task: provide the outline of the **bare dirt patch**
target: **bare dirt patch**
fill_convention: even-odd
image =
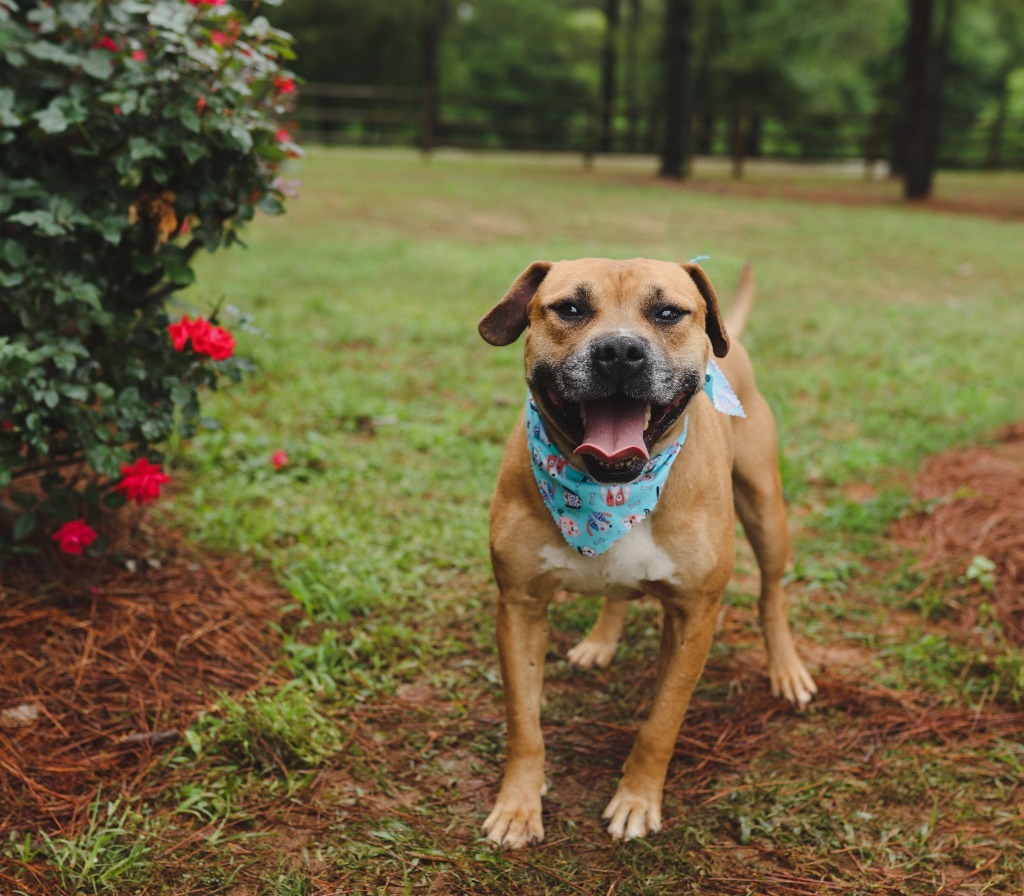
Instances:
[[[956,627],[966,633],[977,627],[982,612],[991,613],[1001,624],[1007,639],[1018,645],[1024,644],[1024,422],[1003,429],[992,445],[945,452],[929,459],[915,483],[915,496],[926,505],[923,510],[898,522],[893,537],[919,554],[917,569],[926,575],[926,586],[945,582],[948,600],[956,602]]]

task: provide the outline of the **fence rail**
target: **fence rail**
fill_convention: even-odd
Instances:
[[[577,152],[588,158],[597,151],[655,153],[660,143],[661,116],[651,105],[614,109],[608,133],[601,133],[602,109],[597,105],[552,99],[538,105],[513,97],[442,93],[436,96],[427,89],[310,83],[302,87],[294,116],[304,140],[341,145],[409,145],[428,150],[438,147],[481,148]],[[729,109],[699,109],[694,120],[694,145],[699,154],[732,157],[738,174],[744,158],[759,157],[800,160],[863,159],[869,166],[890,156],[892,122],[880,113],[860,118],[799,115],[792,111],[740,107]],[[1024,169],[1024,120],[965,120],[947,117],[941,123],[940,164],[951,168]]]

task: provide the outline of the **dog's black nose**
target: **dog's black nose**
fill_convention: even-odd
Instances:
[[[596,342],[591,349],[592,360],[596,370],[606,378],[616,383],[622,383],[644,370],[648,362],[647,343],[632,336],[618,335],[606,337]]]

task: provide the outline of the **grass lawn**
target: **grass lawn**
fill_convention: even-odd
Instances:
[[[304,182],[285,217],[255,221],[245,236],[250,248],[205,258],[182,306],[206,312],[220,299],[251,314],[260,332],[239,332],[239,350],[257,360],[259,373],[208,400],[204,409],[222,425],[171,451],[178,491],[156,517],[203,549],[247,553],[266,566],[292,599],[277,676],[262,689],[221,703],[192,727],[156,771],[156,797],[134,801],[105,790],[74,834],[21,833],[6,847],[8,860],[50,867],[55,886],[86,894],[268,893],[613,894],[1016,893],[1024,883],[1023,657],[991,618],[962,633],[941,585],[927,587],[907,554],[884,537],[890,523],[913,506],[910,483],[928,454],[984,440],[1024,414],[1024,256],[1020,223],[884,204],[854,205],[663,185],[627,166],[582,171],[577,159],[442,156],[427,165],[411,153],[312,150],[294,174]],[[822,692],[811,710],[798,714],[769,696],[755,615],[756,569],[745,551],[727,595],[729,609],[669,768],[662,832],[645,841],[615,844],[598,822],[653,688],[658,608],[633,607],[623,644],[610,670],[580,673],[562,659],[597,613],[593,598],[554,606],[544,721],[551,789],[545,801],[545,844],[503,855],[478,835],[500,778],[504,740],[486,533],[488,501],[505,440],[524,397],[520,348],[491,349],[476,334],[476,322],[530,261],[583,255],[688,259],[700,254],[726,305],[743,262],[754,264],[760,292],[745,338],[778,419],[796,552],[791,579],[792,624]],[[961,198],[970,191],[971,176],[949,177],[938,186]],[[269,461],[279,449],[290,457],[279,471]],[[1020,195],[1022,178],[1001,180]]]

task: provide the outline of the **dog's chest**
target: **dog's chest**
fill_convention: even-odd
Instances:
[[[584,557],[562,541],[546,545],[540,552],[540,572],[554,574],[559,587],[579,593],[606,595],[610,597],[626,597],[643,590],[641,583],[655,581],[673,582],[676,570],[673,560],[655,540],[648,520],[643,520],[603,554],[596,557]]]

